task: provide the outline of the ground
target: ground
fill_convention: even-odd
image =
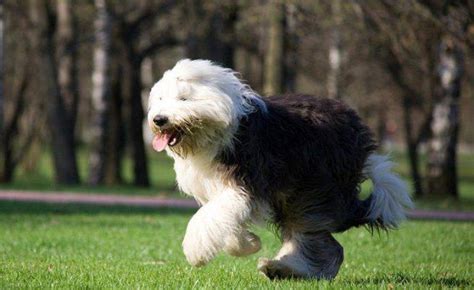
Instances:
[[[256,272],[256,260],[260,257],[270,257],[278,249],[279,243],[274,234],[269,229],[257,229],[263,240],[263,250],[250,258],[232,258],[221,255],[207,267],[197,269],[188,266],[181,251],[181,240],[184,234],[186,223],[193,212],[180,210],[149,210],[138,208],[65,205],[46,205],[10,202],[0,202],[0,289],[21,288],[158,288],[216,288],[220,289],[251,288],[311,288],[315,287],[330,288],[388,288],[392,286],[411,289],[448,287],[461,288],[471,288],[474,284],[472,273],[474,266],[474,224],[457,222],[408,222],[398,231],[373,235],[363,228],[351,230],[336,237],[345,248],[345,260],[339,274],[334,282],[302,281],[283,281],[271,282]]]
[[[335,289],[358,288],[390,289],[394,287],[411,289],[428,288],[474,288],[474,222],[408,221],[398,230],[387,234],[383,232],[372,234],[361,227],[335,236],[345,248],[345,260],[338,276],[333,282],[317,281],[282,281],[270,282],[256,271],[257,258],[262,257],[272,257],[279,248],[279,240],[270,229],[256,229],[263,241],[263,251],[247,258],[233,258],[221,255],[207,267],[196,269],[187,264],[181,249],[181,243],[187,222],[194,210],[148,209],[137,207],[104,207],[89,205],[54,205],[0,201],[0,289],[25,288],[209,288],[225,289],[246,288],[326,288]],[[48,156],[41,156],[36,170],[20,170],[14,183],[3,188],[38,190],[76,191],[86,193],[107,193],[151,195],[163,194],[173,197],[179,196],[174,185],[174,174],[171,168],[171,161],[164,156],[154,154],[151,159],[152,189],[143,189],[124,185],[112,187],[57,187],[52,184],[52,172]],[[450,199],[417,201],[417,207],[456,210],[474,210],[474,155],[461,156],[459,164],[461,197],[457,202]],[[398,154],[393,154],[399,165],[395,168],[403,177],[407,176],[406,160]],[[84,154],[80,154],[80,167],[84,178],[87,161]],[[130,166],[125,164],[125,179],[130,180]],[[363,184],[364,193],[369,192],[370,184]]]

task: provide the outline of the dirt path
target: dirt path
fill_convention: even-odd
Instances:
[[[198,206],[194,200],[189,199],[185,199],[144,196],[132,196],[105,194],[83,194],[64,192],[41,192],[27,191],[5,190],[0,190],[0,200],[20,201],[31,202],[60,203],[75,203],[105,205],[120,205],[159,208],[197,208]],[[440,220],[463,221],[474,221],[474,212],[462,212],[446,211],[424,210],[417,209],[409,212],[409,219],[426,220]]]

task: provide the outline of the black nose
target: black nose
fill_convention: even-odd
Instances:
[[[166,116],[160,115],[156,115],[153,119],[154,124],[158,126],[162,126],[166,124],[168,122],[168,118]]]

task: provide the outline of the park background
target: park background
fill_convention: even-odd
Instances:
[[[30,0],[26,1],[0,0],[0,192],[70,193],[185,198],[176,188],[171,159],[150,149],[151,133],[144,122],[149,89],[181,58],[207,59],[240,72],[242,79],[263,96],[296,92],[341,99],[351,105],[374,131],[383,153],[389,153],[397,164],[395,170],[407,181],[418,209],[470,212],[474,210],[474,5],[473,1],[415,0],[396,1],[320,0],[260,0],[256,1],[164,0],[109,0]],[[135,207],[0,201],[0,287],[47,286],[134,287],[177,286],[272,287],[255,274],[255,258],[235,261],[224,257],[204,270],[192,271],[185,263],[179,245],[192,209],[155,209]],[[363,228],[341,236],[346,252],[346,261],[336,287],[386,286],[402,284],[406,287],[469,287],[472,283],[474,228],[472,222],[411,221],[397,233],[373,238]],[[270,234],[263,234],[269,245],[262,253],[270,257],[278,243]],[[281,287],[308,286],[284,281]],[[184,277],[180,282],[169,277],[176,272]],[[370,192],[370,184],[363,184],[363,194]],[[128,263],[137,266],[130,273]]]

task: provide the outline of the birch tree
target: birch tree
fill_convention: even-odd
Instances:
[[[96,13],[95,26],[94,70],[92,77],[92,115],[93,113],[91,128],[91,150],[89,164],[89,173],[88,182],[93,185],[100,184],[104,182],[107,160],[107,142],[109,129],[108,118],[110,99],[110,84],[109,75],[110,71],[109,67],[110,59],[111,35],[111,29],[109,12],[105,0],[95,0]]]
[[[441,41],[439,51],[438,79],[439,85],[438,92],[434,106],[431,125],[431,137],[428,143],[427,182],[428,186],[427,192],[431,195],[450,195],[454,197],[458,196],[456,156],[459,126],[459,100],[461,92],[461,81],[464,70],[464,66],[463,53],[459,46],[448,36]]]

